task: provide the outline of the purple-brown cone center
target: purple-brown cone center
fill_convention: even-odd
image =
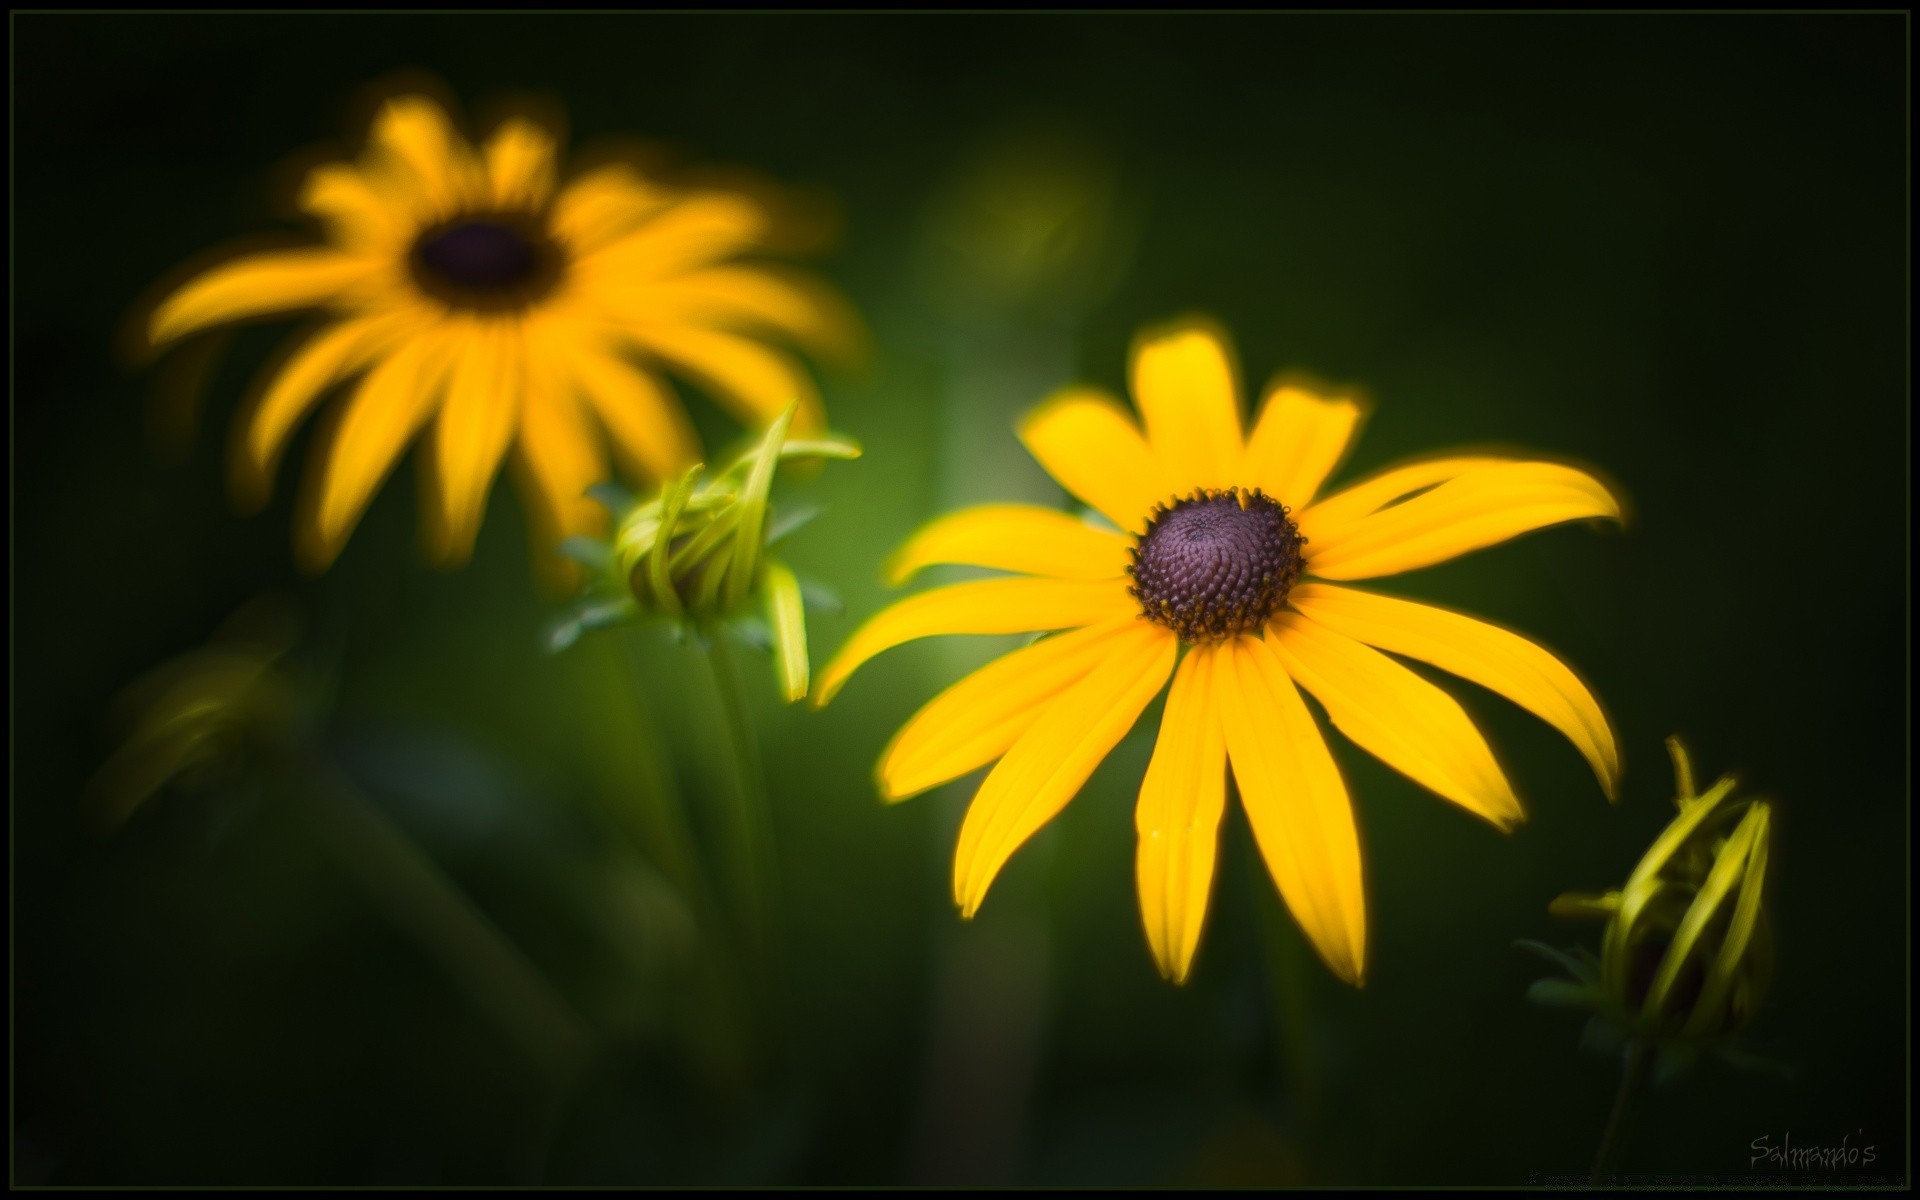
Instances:
[[[1130,594],[1139,601],[1143,616],[1168,628],[1188,643],[1220,641],[1260,627],[1281,605],[1302,571],[1304,540],[1283,505],[1258,491],[1200,490],[1157,507],[1147,529],[1132,551]]]
[[[425,230],[415,241],[408,260],[413,277],[421,289],[454,307],[491,311],[521,308],[547,293],[558,279],[562,263],[558,248],[537,223],[517,214],[466,216]]]

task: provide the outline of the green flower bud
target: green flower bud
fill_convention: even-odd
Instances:
[[[1765,993],[1772,966],[1772,946],[1764,896],[1773,816],[1769,802],[1737,795],[1735,777],[1726,774],[1703,792],[1696,789],[1688,754],[1676,738],[1667,740],[1675,768],[1677,816],[1655,840],[1620,889],[1598,894],[1566,894],[1550,904],[1553,915],[1605,920],[1599,955],[1567,956],[1530,944],[1569,968],[1575,981],[1547,980],[1535,985],[1535,999],[1591,1009],[1612,1028],[1606,1042],[1636,1041],[1682,1052],[1721,1047],[1753,1018]]]
[[[809,686],[802,586],[789,568],[769,556],[768,549],[814,514],[806,512],[774,521],[768,500],[775,469],[781,462],[857,458],[861,448],[850,439],[832,433],[805,439],[787,439],[796,405],[771,424],[757,444],[716,474],[699,463],[643,502],[605,496],[618,517],[610,543],[575,538],[564,549],[596,571],[587,596],[549,633],[555,650],[571,644],[585,629],[662,617],[709,634],[727,623],[772,650],[784,697],[791,702],[804,696]]]

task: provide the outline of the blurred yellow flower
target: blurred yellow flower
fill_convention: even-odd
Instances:
[[[425,532],[433,556],[450,565],[469,556],[493,479],[511,447],[517,480],[544,543],[596,528],[605,515],[585,491],[608,474],[602,435],[628,472],[655,481],[676,477],[700,457],[693,429],[660,372],[688,377],[757,428],[798,402],[797,430],[821,428],[821,403],[804,369],[762,337],[779,334],[821,352],[846,349],[858,326],[846,304],[819,282],[763,264],[731,261],[763,244],[772,218],[765,205],[732,191],[671,189],[622,165],[600,167],[558,186],[553,135],[527,118],[507,119],[476,151],[437,104],[420,96],[402,96],[381,108],[359,161],[322,164],[306,175],[299,204],[326,229],[324,245],[247,255],[200,274],[157,305],[147,330],[155,348],[213,325],[316,308],[328,319],[272,373],[234,437],[234,489],[244,504],[263,501],[287,439],[328,390],[359,376],[314,452],[295,536],[300,559],[317,570],[331,563],[406,444],[423,431]]]
[[[1272,879],[1321,957],[1344,980],[1361,982],[1366,958],[1360,845],[1348,793],[1299,688],[1314,695],[1349,739],[1417,782],[1505,830],[1522,819],[1521,807],[1483,737],[1456,701],[1384,652],[1421,660],[1503,694],[1568,735],[1612,796],[1619,767],[1614,735],[1592,694],[1556,657],[1521,636],[1457,613],[1334,584],[1421,568],[1559,521],[1621,517],[1619,502],[1593,476],[1560,464],[1483,455],[1445,457],[1400,466],[1321,499],[1320,489],[1349,444],[1363,412],[1356,401],[1277,384],[1269,389],[1251,433],[1245,436],[1227,338],[1205,322],[1185,321],[1137,340],[1130,375],[1145,432],[1116,400],[1084,387],[1059,392],[1024,419],[1019,435],[1044,469],[1118,529],[1033,505],[983,505],[932,521],[899,550],[889,568],[896,583],[937,562],[1012,571],[1021,577],[958,583],[906,599],[870,619],[821,673],[815,700],[825,704],[865,660],[925,635],[1070,630],[999,658],[943,692],[900,729],[876,768],[882,795],[899,800],[996,761],[963,821],[953,873],[955,900],[970,917],[1008,857],[1069,801],[1171,678],[1171,691],[1136,807],[1138,891],[1147,937],[1162,973],[1178,983],[1189,973],[1209,898],[1229,766]]]

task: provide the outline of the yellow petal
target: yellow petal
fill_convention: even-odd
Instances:
[[[1479,468],[1514,461],[1510,459],[1483,455],[1463,456],[1455,455],[1417,461],[1388,469],[1307,506],[1296,518],[1302,532],[1312,539],[1323,539],[1337,534],[1353,523],[1400,499]]]
[[[1115,401],[1099,391],[1075,386],[1056,393],[1027,416],[1020,424],[1018,435],[1043,468],[1068,491],[1128,532],[1143,533],[1154,505],[1196,486],[1175,478],[1153,454],[1137,428]]]
[[[492,203],[503,209],[538,212],[552,195],[555,180],[554,139],[548,131],[525,119],[515,118],[503,123],[489,139],[484,150],[485,166]]]
[[[1429,605],[1331,585],[1308,583],[1296,587],[1289,597],[1292,606],[1318,624],[1379,649],[1424,661],[1496,692],[1543,719],[1567,736],[1590,764],[1609,799],[1615,798],[1621,764],[1613,731],[1597,700],[1572,670],[1552,654],[1526,638],[1483,621]]]
[[[250,255],[208,270],[179,288],[157,307],[149,323],[149,342],[155,347],[206,327],[228,322],[310,308],[333,302],[354,287],[368,282],[379,268],[371,259],[330,249],[304,249]]]
[[[705,193],[673,201],[630,232],[596,249],[580,263],[582,271],[599,279],[667,276],[738,254],[754,247],[765,235],[769,222],[762,208],[745,197],[727,193]]]
[[[310,568],[321,569],[333,562],[371,497],[404,448],[436,408],[450,361],[436,338],[416,338],[404,344],[368,373],[345,407],[327,443],[316,448],[317,485],[303,511],[300,555]]]
[[[1078,627],[1138,614],[1136,604],[1117,581],[1073,581],[1027,578],[1010,578],[960,583],[924,592],[898,602],[870,618],[846,643],[821,673],[816,688],[815,705],[827,704],[856,668],[883,651],[918,638],[950,634],[993,634],[1031,632]]]
[[[1131,540],[1056,510],[1031,505],[997,504],[968,508],[939,518],[920,528],[886,564],[889,583],[901,585],[922,569],[932,564],[962,564],[1036,575],[1092,579],[1116,578],[1126,573]]]
[[[299,198],[299,208],[321,220],[327,226],[331,239],[348,248],[371,253],[392,253],[416,231],[410,213],[389,204],[361,170],[348,163],[329,163],[312,169],[304,180]]]
[[[469,145],[454,129],[446,113],[436,103],[422,96],[403,96],[387,101],[370,130],[368,152],[369,177],[392,204],[406,208],[420,221],[440,220],[476,206],[485,194],[484,178]]]
[[[1364,411],[1360,403],[1348,397],[1323,397],[1301,387],[1282,384],[1269,389],[1246,449],[1242,478],[1299,512],[1308,506],[1351,445]]]
[[[647,370],[592,347],[582,346],[569,360],[579,390],[606,429],[615,447],[631,471],[660,481],[676,478],[701,457],[698,439],[684,411],[664,380]]]
[[[1572,468],[1546,462],[1503,462],[1469,470],[1421,494],[1330,531],[1308,517],[1301,526],[1309,538],[1308,571],[1321,578],[1347,580],[1394,574],[1441,562],[1539,528],[1571,520],[1621,517],[1620,505],[1599,480]]]
[[[1168,630],[1140,621],[1112,635],[1100,666],[1054,700],[990,772],[969,807],[962,826],[954,867],[954,896],[965,917],[972,917],[998,872],[1013,852],[1065,806],[1165,684],[1174,666],[1178,641]]]
[[[1209,901],[1225,798],[1226,742],[1216,707],[1213,674],[1218,648],[1202,646],[1189,652],[1174,676],[1153,755],[1142,783],[1136,808],[1136,878],[1143,923],[1156,962],[1165,977],[1178,984],[1186,979],[1201,934]]]
[[[916,713],[894,736],[875,769],[882,797],[898,801],[963,775],[1003,755],[1055,697],[1084,677],[1109,653],[1112,638],[1132,625],[1133,617],[1124,617],[1044,639],[996,659],[946,689]]]
[[[1147,332],[1136,341],[1132,357],[1132,392],[1141,412],[1153,454],[1186,487],[1224,488],[1236,484],[1242,453],[1238,389],[1225,335],[1209,321],[1190,319],[1164,329]]]
[[[859,319],[843,298],[820,282],[796,273],[786,273],[762,266],[714,266],[663,279],[643,278],[627,281],[605,281],[599,294],[627,320],[652,320],[715,327],[749,333],[782,335],[815,351],[844,359],[853,358],[862,341]]]
[[[243,508],[264,503],[278,459],[292,430],[328,388],[354,373],[385,351],[401,333],[400,323],[387,316],[342,321],[323,328],[293,352],[273,376],[236,429],[231,466],[234,491]]]
[[[548,550],[564,537],[596,530],[604,519],[604,509],[587,496],[587,489],[608,477],[606,461],[598,437],[565,380],[564,371],[546,340],[528,332],[528,384],[514,460],[520,486],[532,513],[536,545]]]
[[[585,172],[562,189],[556,198],[551,213],[551,230],[578,256],[587,256],[627,233],[667,204],[667,193],[645,181],[627,167],[616,164]]]
[[[1360,850],[1351,803],[1334,761],[1310,713],[1266,641],[1241,636],[1222,645],[1213,662],[1216,703],[1236,784],[1263,859],[1289,909],[1325,963],[1341,978],[1356,985],[1363,981],[1366,957],[1365,906]]]
[[[1520,822],[1525,814],[1484,738],[1458,703],[1439,688],[1393,660],[1351,638],[1318,625],[1296,611],[1275,618],[1267,641],[1290,677],[1321,701],[1334,725],[1365,750],[1418,783],[1506,831]]]
[[[816,432],[823,427],[823,414],[817,392],[804,370],[788,356],[762,344],[734,334],[682,325],[665,326],[637,325],[623,330],[631,340],[699,383],[750,425],[764,425],[783,413],[796,400],[801,404],[792,426],[797,433]]]
[[[526,360],[518,321],[481,319],[466,322],[444,403],[437,418],[434,459],[439,486],[437,555],[448,564],[468,558],[483,515],[487,494],[517,428],[522,401],[527,389]]]

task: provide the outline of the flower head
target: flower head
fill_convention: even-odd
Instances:
[[[243,256],[198,275],[157,305],[147,331],[154,348],[226,322],[317,309],[326,319],[267,379],[233,441],[235,495],[251,505],[263,500],[291,433],[330,390],[355,380],[314,453],[297,528],[299,556],[315,569],[331,563],[402,450],[418,435],[424,451],[424,526],[431,553],[448,564],[469,556],[494,477],[508,454],[544,545],[596,528],[603,516],[585,492],[608,476],[604,443],[609,441],[629,474],[652,480],[675,479],[700,457],[695,435],[661,372],[690,378],[757,428],[799,400],[798,429],[821,428],[821,404],[804,370],[761,337],[778,334],[820,350],[844,349],[857,326],[846,306],[821,284],[761,264],[730,261],[763,246],[772,216],[763,204],[733,191],[673,189],[616,164],[558,183],[554,135],[526,118],[506,120],[477,150],[456,132],[443,109],[421,96],[401,96],[379,110],[359,161],[322,164],[306,176],[299,205],[325,228],[322,245]]]
[[[1058,632],[987,665],[938,696],[899,730],[876,769],[881,794],[896,801],[995,762],[967,812],[954,865],[955,902],[970,916],[1011,854],[1059,811],[1171,680],[1164,716],[1136,806],[1138,892],[1148,940],[1162,972],[1177,982],[1188,974],[1208,904],[1229,767],[1272,878],[1324,961],[1344,979],[1360,982],[1366,958],[1359,839],[1347,790],[1300,690],[1313,694],[1348,738],[1427,788],[1505,830],[1522,819],[1520,805],[1482,736],[1456,701],[1387,654],[1422,660],[1503,694],[1563,731],[1587,758],[1610,796],[1619,770],[1613,733],[1590,691],[1554,656],[1518,635],[1457,613],[1336,584],[1424,567],[1559,521],[1621,516],[1615,497],[1588,473],[1557,464],[1476,454],[1406,464],[1324,497],[1321,492],[1362,416],[1356,401],[1278,384],[1267,391],[1251,433],[1245,433],[1225,334],[1194,320],[1142,336],[1132,356],[1132,390],[1145,430],[1115,400],[1082,387],[1049,398],[1022,423],[1019,435],[1044,468],[1113,527],[1043,507],[995,504],[954,513],[926,525],[891,560],[895,583],[936,562],[994,568],[1016,576],[949,585],[903,600],[865,623],[821,674],[816,699],[826,703],[859,665],[888,648],[929,634]]]
[[[1554,900],[1550,911],[1561,916],[1602,918],[1606,922],[1599,956],[1544,951],[1567,968],[1573,980],[1547,980],[1535,985],[1535,998],[1543,1002],[1590,1009],[1609,1027],[1612,1041],[1636,1040],[1668,1048],[1718,1047],[1748,1023],[1760,1005],[1771,971],[1772,950],[1764,898],[1773,811],[1766,801],[1736,795],[1736,777],[1726,774],[1703,792],[1697,791],[1688,754],[1676,737],[1667,742],[1675,766],[1677,816],[1655,840],[1621,889],[1600,894],[1566,894]]]
[[[801,439],[787,436],[798,409],[790,408],[769,427],[757,444],[721,471],[709,475],[700,463],[642,502],[608,497],[619,518],[610,544],[577,537],[564,548],[595,571],[585,599],[552,630],[550,644],[563,649],[586,630],[650,618],[666,618],[709,634],[712,626],[747,620],[743,605],[758,597],[765,625],[743,625],[743,629],[760,632],[774,655],[784,697],[790,702],[806,695],[809,675],[802,586],[791,569],[767,553],[770,547],[815,514],[801,509],[776,523],[770,520],[769,494],[776,466],[783,461],[857,458],[861,448],[850,439],[831,433]]]

